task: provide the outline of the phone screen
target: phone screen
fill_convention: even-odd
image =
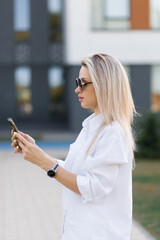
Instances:
[[[13,120],[11,119],[13,118],[9,118],[7,119],[12,128],[15,132],[18,132],[18,129],[15,124]]]

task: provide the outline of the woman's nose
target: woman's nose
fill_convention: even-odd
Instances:
[[[75,89],[75,93],[80,93],[82,91],[80,87],[79,86]]]

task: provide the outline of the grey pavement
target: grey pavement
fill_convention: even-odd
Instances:
[[[21,155],[16,155],[11,151],[0,151],[0,240],[61,240],[62,216],[62,186],[58,183],[49,179],[44,171],[34,165],[29,163],[23,159]],[[131,240],[154,240],[154,238],[135,221],[133,221]],[[47,152],[51,155],[57,158],[65,158],[67,151],[62,149],[60,150],[48,150]]]

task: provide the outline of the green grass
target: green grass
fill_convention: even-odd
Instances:
[[[1,137],[0,135],[0,142],[7,142],[11,141],[11,134],[10,136],[6,137],[8,136],[4,137]],[[39,136],[35,135],[37,136],[32,136],[36,141],[41,140],[43,139],[41,138],[43,137]]]
[[[137,160],[136,167],[134,171],[133,169],[133,214],[134,218],[152,234],[158,240],[160,240],[160,161],[151,161],[153,160],[147,161],[143,161]]]
[[[0,142],[9,141],[11,140],[11,137],[0,137]]]

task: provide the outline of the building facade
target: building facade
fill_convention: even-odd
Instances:
[[[2,126],[6,124],[6,117],[12,117],[20,126],[24,125],[28,128],[46,128],[54,130],[59,130],[64,129],[74,131],[78,131],[81,127],[81,123],[84,118],[89,115],[89,111],[81,108],[74,90],[75,89],[74,78],[78,76],[81,59],[85,56],[100,52],[108,53],[118,58],[124,65],[128,73],[131,85],[133,96],[137,110],[150,109],[154,111],[160,111],[160,4],[159,0],[75,0],[12,0],[7,0],[0,3],[0,27],[1,31],[0,40],[0,81],[1,85],[0,90],[0,122]]]

